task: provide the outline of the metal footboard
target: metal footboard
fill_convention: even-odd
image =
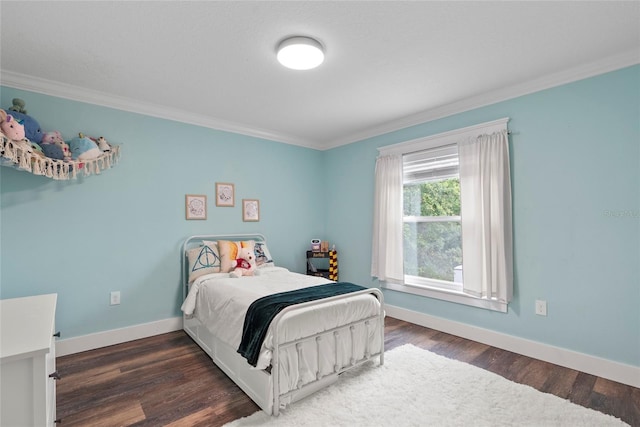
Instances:
[[[376,288],[368,288],[360,291],[295,305],[283,309],[272,321],[272,357],[271,372],[254,370],[250,366],[236,351],[209,333],[199,320],[185,318],[184,329],[227,375],[267,413],[277,416],[283,407],[330,384],[337,379],[340,374],[356,367],[378,356],[381,366],[384,362],[384,308],[382,292]],[[279,331],[281,322],[286,314],[299,309],[350,298],[369,293],[381,303],[378,313],[313,335],[286,342],[280,342]],[[303,347],[307,345],[315,345],[317,356],[317,369],[314,380],[303,384],[302,366],[299,362],[297,375],[300,380],[294,389],[280,394],[280,352],[295,346],[299,360],[303,359]],[[264,236],[259,234],[236,234],[234,235],[197,235],[188,237],[183,243],[181,258],[181,284],[184,302],[188,292],[188,267],[187,250],[197,246],[204,240],[253,240],[266,242]],[[336,363],[333,367],[333,372],[323,375],[320,370],[321,346],[325,340],[333,340]],[[344,367],[338,363],[341,337],[345,334],[350,334],[351,338],[350,360]],[[358,336],[356,329],[362,328],[366,334],[364,353],[363,357],[356,361],[356,343]],[[370,338],[371,328],[379,327],[380,347],[374,349]]]
[[[324,339],[334,339],[335,363],[333,373],[324,376],[338,375],[356,367],[367,361],[379,356],[380,365],[384,365],[384,310],[382,293],[377,287],[351,293],[332,297],[316,301],[298,304],[283,309],[272,321],[273,347],[272,352],[272,367],[271,371],[273,391],[273,398],[272,415],[277,416],[281,408],[281,401],[290,395],[312,386],[324,378],[320,372],[320,342]],[[315,305],[323,304],[333,301],[348,298],[364,294],[370,294],[377,298],[380,303],[380,311],[375,315],[361,319],[309,336],[287,342],[279,342],[278,330],[281,320],[288,312]],[[280,363],[280,350],[295,346],[300,360],[302,356],[302,345],[308,342],[315,342],[318,358],[317,369],[315,373],[316,379],[303,385],[301,379],[295,389],[282,394],[280,392],[280,377],[279,373]],[[348,366],[339,366],[339,336],[344,333],[351,334],[351,358]],[[356,340],[354,335],[356,326],[364,326],[366,333],[364,356],[361,360],[355,360]],[[378,323],[380,330],[380,351],[372,351],[371,342],[368,338],[372,322]],[[299,371],[298,376],[302,376]]]

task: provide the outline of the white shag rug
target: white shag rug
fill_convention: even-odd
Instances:
[[[317,426],[439,426],[563,426],[623,426],[628,425],[616,418],[572,403],[559,397],[541,392],[531,387],[510,381],[498,375],[459,361],[449,359],[431,352],[407,344],[386,353],[384,366],[368,364],[342,375],[337,383],[289,406],[277,417],[270,417],[261,411],[229,423],[225,427],[269,426],[284,427]]]

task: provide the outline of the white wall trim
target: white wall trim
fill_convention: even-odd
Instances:
[[[507,124],[510,118],[506,117],[500,119],[440,133],[377,148],[381,156],[395,154],[401,155],[457,143],[460,141],[464,141],[469,138],[475,138],[482,134],[489,134],[507,129]]]
[[[508,309],[508,304],[500,301],[474,297],[461,292],[442,289],[428,288],[430,287],[403,283],[405,284],[398,284],[390,282],[381,282],[382,289],[390,289],[398,292],[402,292],[455,303],[475,307],[506,313]]]
[[[63,338],[56,341],[56,356],[58,357],[113,345],[175,331],[183,328],[183,317],[175,317],[162,320],[116,329],[65,339]]]
[[[493,104],[584,79],[631,66],[640,63],[640,55],[636,49],[573,68],[545,75],[527,82],[505,87],[448,104],[436,107],[373,127],[364,130],[335,140],[326,142],[322,148],[326,150],[410,127]]]
[[[525,95],[620,69],[640,63],[640,56],[635,49],[570,69],[542,76],[527,82],[502,88],[445,105],[438,106],[421,112],[388,122],[330,141],[317,141],[305,140],[293,136],[201,115],[197,115],[168,107],[134,100],[84,88],[8,71],[0,69],[0,84],[10,87],[77,101],[189,124],[320,150],[327,150],[402,129]]]
[[[17,89],[25,90],[79,102],[86,103],[149,116],[233,133],[316,149],[320,149],[319,145],[312,141],[308,141],[288,135],[207,116],[195,114],[174,108],[114,95],[107,93],[49,80],[33,76],[20,74],[0,69],[0,84]]]
[[[545,344],[434,316],[391,305],[385,303],[385,311],[388,316],[506,350],[523,355],[636,387],[640,389],[640,367],[625,364]],[[63,356],[175,331],[183,328],[183,317],[175,317],[158,321],[71,338],[57,340],[56,345],[56,356]]]
[[[526,339],[505,334],[474,326],[441,318],[391,305],[385,304],[386,315],[395,318],[468,339],[530,357],[632,386],[640,389],[640,367],[625,364],[573,351]]]

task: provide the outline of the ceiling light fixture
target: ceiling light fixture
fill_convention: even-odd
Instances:
[[[297,36],[283,40],[279,45],[277,51],[277,59],[285,67],[296,70],[307,70],[315,68],[324,62],[324,53],[323,46],[317,40],[307,37]]]

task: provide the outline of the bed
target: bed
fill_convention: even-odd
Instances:
[[[271,258],[264,236],[259,234],[242,234],[238,235],[200,235],[188,237],[183,243],[181,261],[183,286],[183,329],[239,387],[267,414],[275,416],[288,405],[305,397],[335,382],[341,374],[370,360],[379,360],[380,365],[384,364],[384,307],[382,294],[378,288],[361,288],[342,294],[288,306],[276,313],[269,325],[264,339],[256,350],[255,367],[238,350],[239,345],[245,342],[244,318],[254,301],[270,294],[294,291],[299,288],[305,288],[302,292],[318,289],[325,291],[330,287],[344,286],[324,278],[292,272],[279,266]],[[255,244],[256,259],[260,262],[252,276],[232,278],[226,270],[229,266],[228,254],[223,250],[228,245],[240,245],[240,241]]]

